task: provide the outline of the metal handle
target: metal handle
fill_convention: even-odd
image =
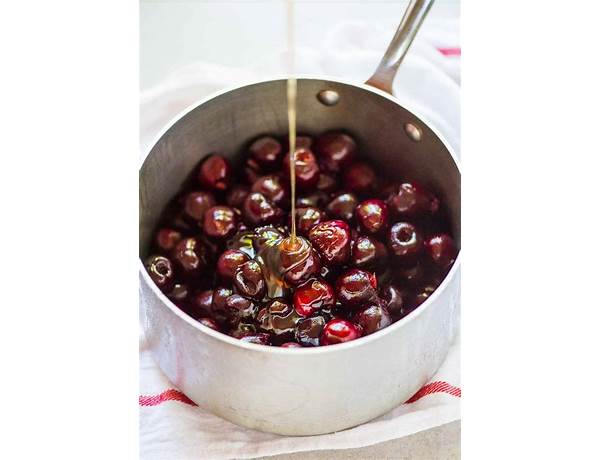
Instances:
[[[392,94],[392,85],[394,78],[401,63],[412,43],[422,23],[434,2],[434,0],[411,0],[399,26],[375,72],[366,83],[367,84]]]

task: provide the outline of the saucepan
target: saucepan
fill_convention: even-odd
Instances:
[[[155,360],[169,379],[200,407],[239,425],[263,431],[287,435],[314,435],[347,429],[382,415],[407,400],[431,378],[446,357],[456,327],[460,256],[436,291],[419,307],[407,316],[379,332],[347,343],[315,348],[289,349],[245,343],[203,326],[175,306],[153,283],[140,261],[142,320],[146,340]],[[455,239],[460,242],[460,173],[457,159],[447,142],[417,114],[400,104],[391,94],[392,79],[433,1],[413,0],[373,77],[364,85],[336,79],[298,77],[298,131],[315,134],[332,129],[344,129],[354,135],[362,153],[378,170],[419,181],[434,190],[446,205]],[[152,232],[163,209],[197,163],[206,155],[217,152],[227,156],[235,165],[247,140],[263,133],[287,134],[286,79],[274,79],[253,83],[221,92],[196,103],[181,114],[164,129],[146,156],[140,170],[140,258],[144,260],[150,245]]]

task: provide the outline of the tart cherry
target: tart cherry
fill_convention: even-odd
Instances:
[[[245,220],[249,225],[253,226],[277,223],[283,219],[284,215],[282,210],[272,202],[266,198],[263,194],[255,192],[249,194],[245,199],[242,210],[243,216]]]
[[[425,243],[425,247],[430,257],[436,264],[442,268],[448,268],[454,261],[458,251],[453,238],[446,234],[437,234],[429,238]]]
[[[221,331],[218,325],[213,319],[206,317],[202,317],[197,319],[198,322],[203,325],[217,331]]]
[[[190,308],[190,316],[197,318],[199,317],[212,316],[213,290],[203,290],[205,291],[200,291],[194,294]]]
[[[225,200],[227,205],[233,207],[240,209],[243,205],[244,201],[250,192],[249,188],[245,185],[240,184],[236,184],[231,187],[227,193]]]
[[[361,335],[359,328],[352,322],[342,319],[335,318],[328,322],[323,329],[320,338],[320,345],[332,345],[340,343],[344,343],[353,340],[358,339]]]
[[[411,264],[415,262],[423,249],[423,238],[419,230],[413,224],[406,222],[398,222],[391,227],[388,233],[388,245],[398,262],[407,264]]]
[[[357,197],[352,193],[342,193],[332,199],[329,203],[326,208],[327,213],[332,217],[349,221],[353,218],[358,201]]]
[[[374,199],[362,201],[356,208],[355,211],[356,219],[361,227],[363,229],[367,232],[373,234],[377,233],[385,229],[388,223],[388,217],[387,206],[382,200]]]
[[[399,218],[412,217],[417,217],[429,214],[433,214],[437,212],[439,208],[439,200],[431,193],[419,184],[409,182],[405,182],[396,187],[393,192],[387,199],[387,203],[394,216]]]
[[[219,256],[216,267],[218,275],[224,280],[232,282],[238,267],[244,263],[250,260],[247,254],[239,250],[232,249],[228,249]]]
[[[295,176],[297,189],[303,191],[311,190],[315,188],[319,180],[320,170],[315,156],[309,149],[301,148],[296,150],[295,157]],[[290,153],[288,152],[284,158],[284,172],[289,178],[290,162]]]
[[[385,304],[389,313],[396,319],[400,318],[403,314],[406,302],[406,293],[395,286],[390,284],[381,289],[381,297]]]
[[[297,232],[301,235],[307,236],[310,230],[313,226],[322,222],[326,219],[324,212],[315,207],[301,207],[296,209],[296,220]],[[291,220],[291,214],[290,216],[290,222]]]
[[[275,138],[268,136],[264,136],[257,139],[250,145],[249,150],[250,156],[260,165],[264,168],[270,170],[276,170],[280,163],[282,156],[282,145]]]
[[[362,331],[363,335],[371,334],[388,326],[392,323],[392,320],[389,312],[382,304],[382,302],[375,302],[360,310],[355,316],[353,321],[360,326]]]
[[[236,289],[241,295],[257,300],[262,300],[266,293],[267,289],[266,283],[260,264],[254,260],[249,260],[238,267],[233,282]]]
[[[303,347],[314,347],[320,345],[320,339],[322,331],[327,321],[323,316],[315,316],[311,317],[300,319],[296,327],[295,336],[296,341]]]
[[[349,308],[355,308],[375,298],[377,293],[377,281],[376,274],[359,269],[349,269],[342,274],[337,280],[335,286],[335,290],[337,298],[342,305]]]
[[[216,205],[216,201],[213,194],[211,192],[201,191],[189,193],[184,199],[183,210],[188,219],[192,221],[201,223],[207,210]]]
[[[260,193],[276,205],[281,206],[289,202],[288,191],[288,185],[284,183],[281,177],[276,175],[267,175],[269,176],[264,176],[257,180],[253,185],[251,191]]]
[[[198,179],[201,185],[212,190],[219,191],[225,191],[230,185],[232,178],[232,173],[230,164],[228,160],[222,156],[218,155],[211,155],[201,163],[198,175]]]
[[[297,286],[303,283],[309,279],[319,274],[321,267],[321,262],[318,254],[310,245],[307,241],[298,237],[296,243],[292,243],[290,238],[283,240],[280,249],[281,268],[283,273],[283,280],[287,286]]]
[[[146,259],[145,266],[148,273],[151,278],[157,286],[160,289],[165,292],[169,291],[173,286],[175,279],[175,274],[171,262],[167,257],[156,255]]]
[[[351,257],[351,264],[359,268],[373,268],[377,266],[383,266],[387,260],[388,252],[384,244],[369,236],[359,236],[352,242]]]
[[[248,322],[253,320],[258,310],[257,305],[251,300],[236,294],[235,294],[228,297],[225,301],[225,308],[227,319],[230,324],[235,324],[239,322]]]
[[[314,148],[320,163],[325,171],[336,173],[340,171],[352,163],[356,155],[356,144],[354,140],[346,134],[335,132],[328,132],[318,137],[315,142]]]
[[[234,208],[226,206],[213,206],[205,212],[203,223],[203,228],[205,235],[211,238],[221,240],[225,239],[233,235],[237,230],[238,216]]]
[[[296,342],[287,342],[279,346],[282,348],[302,348],[302,346]]]
[[[197,238],[190,237],[182,240],[175,248],[173,252],[173,260],[179,271],[185,276],[189,278],[198,278],[208,265],[208,251],[205,245]]]
[[[310,241],[327,263],[331,265],[340,265],[344,264],[349,260],[350,252],[350,230],[348,224],[341,220],[329,220],[313,226],[309,232],[309,237]]]
[[[161,251],[168,252],[172,251],[177,244],[178,244],[182,237],[180,232],[171,228],[161,228],[157,233],[156,240],[156,244]]]
[[[289,341],[294,338],[295,329],[300,317],[291,305],[283,298],[275,298],[269,302],[266,306],[259,311],[256,319],[261,330],[270,333],[275,342],[282,343]]]
[[[365,194],[373,191],[376,187],[376,176],[372,167],[365,163],[361,162],[357,162],[349,166],[344,172],[343,177],[344,187],[347,189],[359,194]]]
[[[333,288],[325,281],[321,279],[314,279],[308,281],[297,288],[296,289],[293,297],[294,307],[297,313],[302,316],[311,316],[317,311],[323,308],[330,308],[334,306],[336,302],[335,294]]]

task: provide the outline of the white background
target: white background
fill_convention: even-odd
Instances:
[[[597,286],[600,255],[598,213],[598,107],[600,103],[598,55],[600,9],[596,2],[488,2],[464,0],[462,5],[463,163],[463,439],[462,454],[465,459],[550,458],[600,458],[598,437],[600,320]],[[2,458],[135,458],[137,454],[137,209],[138,5],[120,0],[100,2],[13,2],[4,6],[0,21],[3,70],[0,83],[0,121],[2,128],[0,195],[3,219],[2,234],[0,350],[2,361]]]

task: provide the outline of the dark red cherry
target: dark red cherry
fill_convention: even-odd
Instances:
[[[271,224],[278,223],[283,219],[284,215],[283,211],[277,206],[260,193],[255,192],[248,195],[244,202],[242,210],[243,216],[246,223],[252,226]]]
[[[151,278],[161,291],[167,292],[172,288],[175,280],[175,274],[171,262],[167,257],[156,255],[147,258],[145,264],[146,269]]]
[[[276,175],[269,175],[259,178],[252,186],[252,192],[257,192],[262,194],[270,201],[279,206],[285,206],[289,201],[289,194],[288,192],[289,188],[288,184],[284,183],[281,177]]]
[[[291,237],[282,241],[280,248],[281,267],[284,274],[283,280],[287,286],[297,286],[318,275],[321,268],[321,262],[318,254],[310,245],[306,240],[301,241],[299,237],[294,244],[291,241]]]
[[[349,221],[353,218],[358,201],[357,197],[352,193],[342,193],[333,198],[326,207],[327,214],[333,218],[342,219]]]
[[[370,199],[359,203],[355,210],[356,220],[364,231],[373,234],[377,233],[385,229],[388,224],[388,217],[387,206],[382,200],[374,199]]]
[[[356,308],[374,299],[377,294],[377,280],[375,274],[373,273],[358,269],[349,269],[342,274],[337,280],[335,286],[335,290],[338,301],[344,306],[350,308]]]
[[[346,342],[357,339],[361,336],[359,328],[352,322],[342,319],[335,318],[328,322],[323,328],[320,339],[320,345],[332,345]]]
[[[213,291],[212,298],[212,302],[211,309],[212,315],[219,323],[224,324],[228,323],[229,318],[229,314],[227,304],[227,299],[233,295],[232,289],[224,287],[218,287]]]
[[[190,316],[196,318],[203,317],[212,316],[213,290],[203,290],[205,291],[200,291],[194,294],[192,301],[192,305],[190,306],[189,311]]]
[[[296,342],[287,342],[279,346],[282,348],[302,348],[302,346]]]
[[[259,307],[251,300],[236,294],[235,294],[228,297],[225,301],[225,307],[228,324],[235,324],[239,322],[251,322],[255,317]]]
[[[245,185],[241,184],[236,184],[231,187],[227,193],[226,198],[226,205],[240,209],[241,209],[243,205],[244,201],[250,192],[249,188]]]
[[[355,193],[362,194],[372,193],[376,188],[376,176],[372,167],[365,163],[361,162],[357,162],[349,166],[343,173],[343,180],[345,188]]]
[[[305,195],[298,197],[296,201],[296,205],[298,208],[303,207],[312,207],[321,209],[328,203],[329,199],[328,194],[322,191],[315,191],[315,192]]]
[[[425,247],[430,257],[436,264],[442,268],[447,268],[453,263],[457,255],[457,248],[453,238],[446,234],[437,234],[429,238],[425,243]]]
[[[232,282],[238,267],[250,259],[247,254],[239,250],[232,249],[228,249],[220,255],[217,262],[216,269],[219,276],[224,280]]]
[[[318,183],[320,171],[316,158],[312,152],[308,149],[301,148],[296,150],[295,159],[295,172],[297,189],[301,191],[306,191],[314,189]],[[290,154],[288,153],[284,158],[284,172],[288,178],[289,176],[290,164]]]
[[[320,345],[320,339],[322,331],[327,321],[323,316],[316,316],[300,319],[296,327],[295,336],[296,341],[304,347],[314,347]]]
[[[263,176],[266,172],[253,158],[248,158],[245,162],[243,168],[243,174],[248,184],[252,184],[256,182],[259,178]]]
[[[300,318],[292,306],[283,298],[275,298],[269,302],[266,306],[259,311],[256,319],[262,331],[270,333],[276,343],[281,343],[288,342],[294,338],[295,327]]]
[[[203,325],[217,331],[221,331],[218,325],[213,319],[206,317],[202,317],[197,319],[198,322]]]
[[[360,326],[363,335],[371,334],[388,326],[392,323],[392,320],[390,314],[387,309],[383,306],[383,302],[375,302],[360,310],[355,316],[353,321]]]
[[[369,236],[358,236],[353,242],[351,252],[351,264],[359,268],[373,268],[385,265],[388,256],[388,252],[384,244]]]
[[[301,207],[296,209],[296,222],[297,230],[298,234],[302,235],[307,236],[310,230],[313,226],[322,222],[326,219],[325,213],[315,207]],[[291,222],[291,215],[290,220]]]
[[[260,264],[254,260],[250,260],[239,266],[233,280],[237,292],[244,296],[257,300],[262,300],[266,293],[266,283]]]
[[[270,338],[269,334],[263,333],[256,333],[258,334],[242,336],[239,340],[241,341],[251,343],[262,345],[269,345],[270,343]]]
[[[315,152],[319,158],[319,161],[325,171],[336,173],[348,166],[352,163],[356,155],[356,144],[354,140],[346,134],[335,132],[328,132],[318,137],[315,142],[314,147]]]
[[[321,191],[329,193],[333,192],[339,188],[338,180],[334,174],[321,172],[319,178],[317,185],[317,189]]]
[[[413,224],[406,222],[399,222],[392,225],[388,233],[388,245],[390,249],[395,256],[396,261],[409,265],[414,264],[421,253],[423,249],[423,238],[419,230]]]
[[[308,281],[297,288],[294,293],[293,299],[295,311],[302,316],[311,316],[317,311],[323,308],[330,308],[334,306],[336,302],[335,294],[333,289],[325,280],[319,279],[314,279]]]
[[[214,206],[207,210],[204,216],[203,225],[204,234],[209,237],[217,240],[221,240],[229,238],[237,232],[238,216],[235,209],[227,206]]]
[[[188,310],[188,304],[190,296],[188,287],[186,284],[176,283],[167,295],[167,296],[174,304],[183,309]]]
[[[275,138],[268,136],[264,136],[257,139],[250,145],[249,150],[250,156],[260,165],[264,168],[270,170],[275,170],[280,165],[282,156],[282,145]]]
[[[156,240],[156,244],[160,250],[165,252],[169,252],[173,250],[176,245],[178,244],[182,237],[181,233],[179,231],[169,228],[161,228],[157,233]]]
[[[438,285],[427,285],[418,290],[415,295],[414,300],[415,305],[418,306],[420,305],[428,299],[433,293],[436,289]]]
[[[253,245],[255,252],[259,252],[266,246],[271,244],[284,238],[284,234],[281,228],[276,227],[272,226],[262,226],[264,227],[259,227],[254,230]]]
[[[245,323],[241,322],[236,324],[233,328],[229,330],[228,334],[233,337],[239,339],[245,336],[254,335],[257,333],[257,328],[255,324],[251,323]]]
[[[201,223],[207,210],[216,205],[216,201],[213,194],[211,192],[201,191],[196,192],[192,192],[185,196],[183,208],[187,218],[192,221]]]
[[[384,301],[388,311],[392,316],[393,318],[397,319],[403,316],[404,310],[407,302],[406,301],[407,296],[406,292],[402,290],[391,284],[384,286],[381,290],[381,299]]]
[[[200,167],[198,177],[200,184],[209,189],[219,191],[225,191],[230,185],[232,178],[232,173],[229,161],[225,158],[219,155],[211,155],[203,161]]]
[[[175,248],[173,252],[173,261],[180,273],[189,278],[196,278],[200,276],[208,265],[209,254],[205,245],[197,238],[190,237],[182,240]]]
[[[395,188],[393,193],[388,197],[387,202],[390,211],[396,218],[417,217],[428,214],[432,214],[437,212],[439,208],[439,201],[435,196],[419,184],[407,182],[401,184]]]
[[[348,224],[341,220],[329,220],[313,226],[309,233],[309,237],[310,241],[328,265],[340,265],[344,264],[349,260],[350,252],[350,230]]]

